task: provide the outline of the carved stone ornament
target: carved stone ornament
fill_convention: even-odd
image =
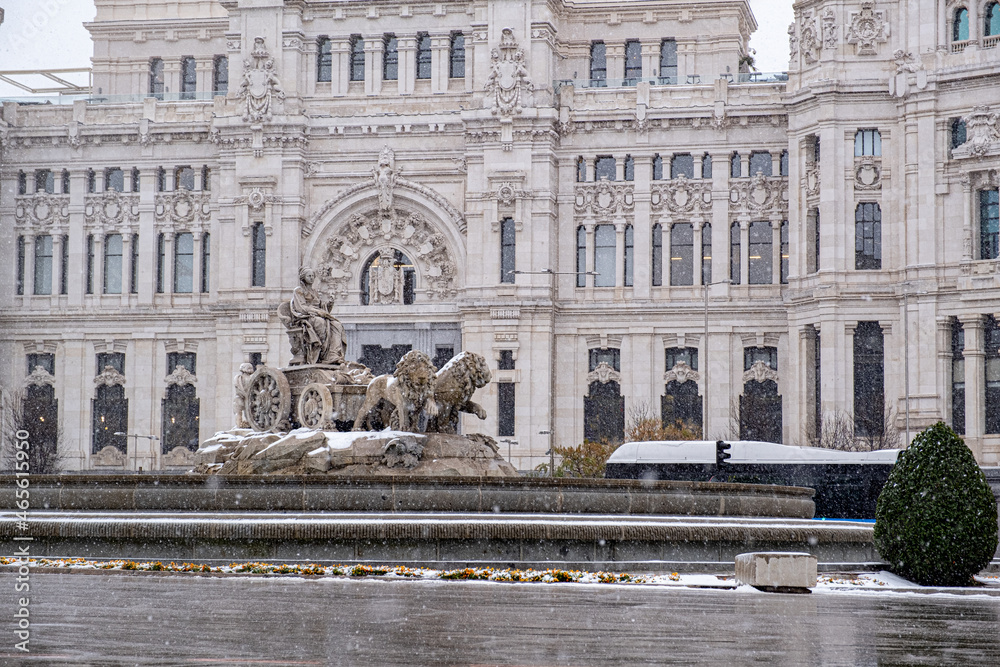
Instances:
[[[25,386],[47,386],[54,387],[55,379],[46,369],[41,366],[35,366],[31,373],[25,378]]]
[[[197,381],[197,377],[193,374],[184,366],[177,366],[172,373],[165,377],[166,386],[180,386],[189,385],[194,386]]]
[[[684,384],[690,379],[696,382],[700,380],[700,376],[698,372],[694,370],[684,361],[680,361],[675,364],[673,368],[664,374],[664,381],[668,383],[675,380],[678,384]]]
[[[110,190],[105,192],[86,196],[84,210],[86,222],[90,225],[106,229],[114,229],[137,224],[139,200],[138,195],[121,193],[115,190]]]
[[[389,468],[401,467],[405,469],[413,469],[419,464],[424,448],[423,444],[410,434],[390,439],[383,447],[383,463]]]
[[[651,193],[651,209],[655,212],[659,212],[665,209],[671,213],[682,214],[705,212],[711,209],[711,181],[696,181],[681,175],[669,182],[654,184]]]
[[[161,462],[164,467],[192,467],[195,463],[195,453],[191,450],[182,446],[177,446],[161,457]]]
[[[252,210],[256,212],[260,211],[264,208],[265,204],[278,202],[279,198],[272,194],[266,193],[259,187],[253,187],[248,193],[238,196],[233,199],[233,203],[238,205],[243,204],[247,205]]]
[[[877,44],[886,42],[890,32],[890,28],[883,11],[874,11],[875,4],[873,0],[864,0],[861,4],[861,11],[850,13],[851,18],[847,33],[847,42],[855,45],[856,55],[877,55]]]
[[[108,364],[101,373],[94,377],[95,386],[124,386],[125,382],[125,376],[120,373],[113,367]]]
[[[863,156],[856,159],[854,172],[855,176],[855,190],[872,191],[882,189],[881,174],[881,160],[871,156]]]
[[[616,183],[601,179],[597,184],[577,185],[574,205],[574,209],[577,214],[592,215],[600,219],[609,219],[613,216],[620,216],[634,212],[634,189],[632,183]]]
[[[14,215],[18,223],[32,227],[44,227],[68,224],[69,218],[69,196],[43,193],[33,195],[19,196],[16,200]]]
[[[272,117],[272,96],[284,100],[285,94],[274,71],[274,62],[264,44],[264,38],[259,36],[254,39],[254,46],[250,53],[250,59],[244,59],[242,79],[237,95],[244,100],[243,122],[269,121]]]
[[[894,65],[896,74],[905,73],[916,73],[923,69],[923,64],[914,56],[912,52],[906,52],[901,49],[897,49],[893,54]]]
[[[400,249],[414,264],[421,284],[434,298],[440,299],[454,297],[457,293],[456,284],[457,266],[449,250],[444,235],[418,214],[397,209],[387,216],[375,211],[365,215],[356,214],[330,231],[318,262],[318,279],[324,289],[339,298],[346,298],[351,290],[359,284],[356,278],[364,263],[376,251],[387,245]]]
[[[485,85],[486,94],[485,105],[491,109],[492,114],[507,118],[522,113],[523,108],[531,105],[530,95],[532,90],[532,85],[524,59],[524,53],[519,47],[512,30],[505,27],[501,33],[500,44],[492,50],[490,72]]]
[[[614,370],[612,366],[606,362],[601,361],[595,368],[595,370],[590,372],[586,377],[586,382],[588,385],[594,382],[605,384],[612,381],[621,384],[621,376],[619,372]]]
[[[179,225],[185,227],[189,226],[193,223],[208,223],[210,219],[210,198],[208,194],[195,192],[185,189],[181,189],[172,192],[156,194],[154,208],[155,217],[157,222],[163,224]]]
[[[787,208],[788,198],[788,191],[786,182],[781,177],[766,177],[759,171],[747,181],[738,183],[730,189],[730,202],[748,213],[757,214],[782,211]]]
[[[805,191],[808,196],[814,196],[819,194],[820,186],[820,169],[814,166],[807,169],[805,175]]]
[[[813,64],[818,60],[821,47],[821,37],[816,19],[809,13],[803,15],[800,25],[800,48],[804,61],[808,64]]]
[[[965,143],[954,152],[958,154],[964,152],[972,156],[981,157],[991,152],[1000,137],[997,126],[998,114],[991,112],[989,106],[975,106],[971,114],[963,118],[966,126],[967,139]]]
[[[379,155],[378,163],[372,170],[373,180],[378,193],[378,206],[380,212],[387,215],[392,211],[393,205],[394,190],[400,170],[396,169],[394,152],[388,146],[384,146]]]
[[[787,28],[787,32],[789,39],[789,59],[793,60],[798,57],[799,49],[799,45],[798,30],[796,22],[792,21]]]
[[[94,467],[123,467],[126,463],[126,455],[117,448],[111,445],[107,445],[95,454],[91,456],[91,462]]]
[[[402,270],[395,262],[395,250],[390,247],[384,247],[379,250],[378,260],[369,268],[370,302],[374,304],[399,304],[403,302],[404,275]]]
[[[779,378],[778,373],[763,361],[759,361],[754,362],[750,369],[743,374],[743,382],[746,383],[750,381],[763,382],[770,380],[777,383]]]

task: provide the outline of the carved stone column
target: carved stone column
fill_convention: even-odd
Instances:
[[[973,221],[975,217],[975,204],[972,189],[972,182],[969,174],[963,174],[961,181],[963,201],[963,261],[970,262],[973,260],[973,248],[974,244],[973,225]]]
[[[447,92],[450,72],[450,55],[451,37],[450,33],[431,33],[432,72],[431,77],[431,92],[435,94]]]
[[[397,36],[397,42],[398,64],[397,72],[398,84],[398,91],[400,95],[408,95],[413,93],[415,88],[416,74],[416,57],[417,43],[415,37],[401,37]]]
[[[980,442],[985,430],[985,370],[984,325],[982,315],[974,314],[959,317],[965,331],[965,346],[963,351],[965,362],[966,433],[966,440]],[[977,448],[981,450],[981,443]]]
[[[595,268],[595,226],[593,222],[589,222],[585,224],[586,230],[586,269],[587,273],[586,280],[586,284],[587,288],[593,288],[595,285],[595,276],[593,275]]]
[[[350,81],[350,39],[331,39],[331,91],[334,96],[343,96],[347,94]]]
[[[365,67],[365,95],[378,95],[381,91],[382,83],[383,50],[384,46],[383,37],[381,34],[364,35]]]

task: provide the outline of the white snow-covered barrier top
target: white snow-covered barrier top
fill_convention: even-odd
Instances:
[[[729,463],[760,464],[893,464],[901,450],[897,449],[880,450],[869,452],[849,452],[811,447],[799,447],[759,441],[724,441],[731,446]],[[649,464],[692,463],[714,464],[716,460],[716,441],[653,441],[625,443],[612,454],[607,463],[645,463]]]

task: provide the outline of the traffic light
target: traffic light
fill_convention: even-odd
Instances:
[[[731,457],[730,450],[732,444],[720,440],[716,442],[716,463],[717,467],[722,467],[728,465],[728,461]]]

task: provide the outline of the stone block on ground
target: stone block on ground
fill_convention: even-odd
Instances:
[[[751,552],[737,555],[735,559],[736,580],[762,590],[780,592],[807,592],[817,584],[817,557],[807,553],[789,552]]]

